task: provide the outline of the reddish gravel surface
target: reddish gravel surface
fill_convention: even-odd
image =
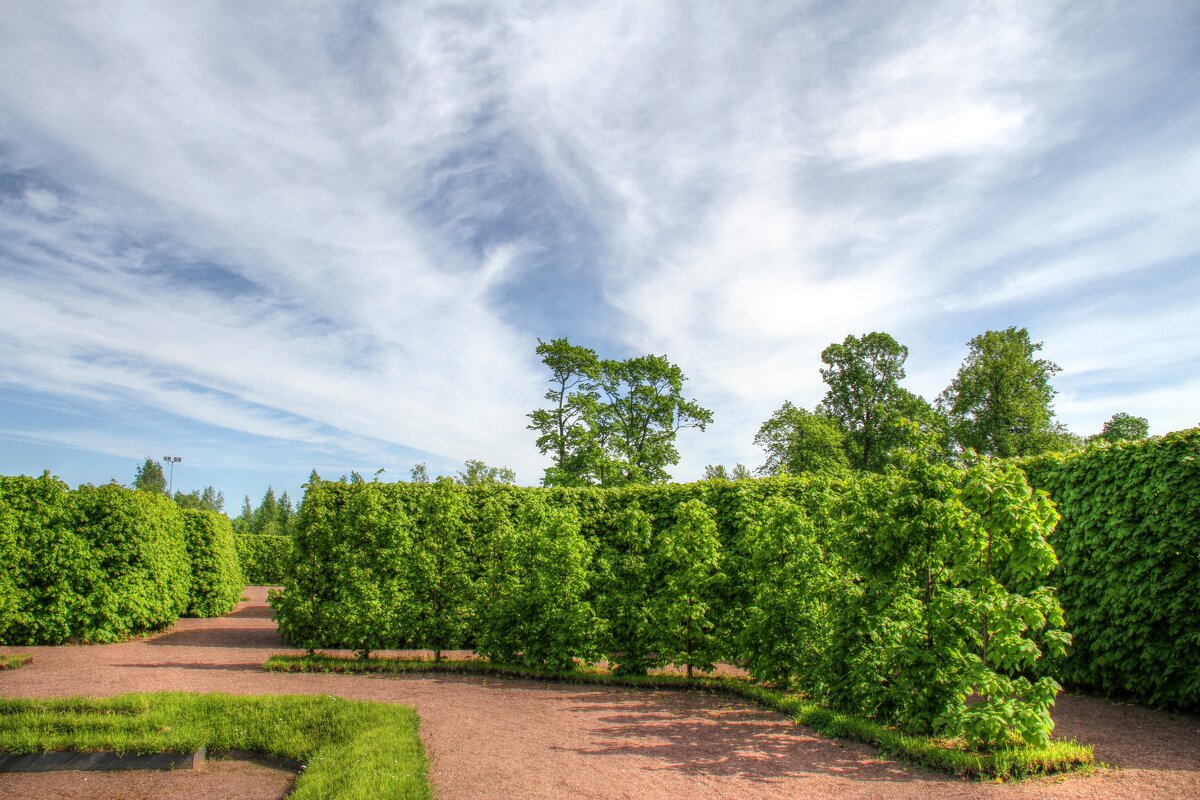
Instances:
[[[827,740],[777,714],[744,703],[698,694],[584,687],[476,677],[426,676],[383,677],[265,673],[258,667],[270,653],[285,651],[265,604],[265,589],[254,587],[236,611],[218,620],[185,620],[156,638],[113,645],[42,648],[0,648],[0,652],[29,652],[35,660],[18,670],[0,672],[0,696],[112,695],[133,691],[179,690],[242,693],[320,693],[409,704],[419,712],[435,793],[439,800],[598,798],[840,798],[1200,798],[1200,719],[1084,697],[1062,696],[1055,711],[1058,735],[1094,744],[1098,760],[1114,766],[1094,775],[999,785],[971,783],[881,760],[865,745]],[[115,774],[81,773],[0,776],[0,798],[60,797],[87,798],[264,798],[281,796],[286,775],[264,766],[236,763],[210,765],[200,772]]]

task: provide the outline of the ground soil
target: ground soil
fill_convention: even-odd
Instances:
[[[973,783],[880,759],[869,745],[828,740],[776,714],[744,702],[682,692],[587,687],[492,678],[441,675],[359,676],[264,673],[259,667],[270,653],[290,652],[279,639],[265,602],[265,589],[252,587],[234,613],[215,620],[184,619],[161,636],[114,645],[0,648],[0,652],[29,652],[34,660],[20,669],[0,672],[0,696],[103,696],[135,691],[182,690],[239,693],[317,693],[408,704],[418,710],[435,796],[441,800],[597,798],[639,800],[659,798],[918,798],[1200,798],[1200,719],[1080,696],[1061,696],[1054,712],[1057,736],[1094,744],[1097,760],[1108,765],[1095,774],[997,785]],[[91,798],[280,798],[287,790],[288,774],[261,764],[210,762],[204,770],[167,773],[82,773],[0,774],[0,798],[70,797]]]

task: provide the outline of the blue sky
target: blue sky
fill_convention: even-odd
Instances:
[[[160,3],[80,4],[9,1],[0,24],[0,474],[55,472],[71,483],[131,480],[141,458],[180,455],[176,489],[216,485],[232,510],[270,485],[296,493],[312,468],[331,478],[354,469],[401,479],[418,460],[446,474],[470,457],[513,467],[522,483],[536,483],[545,465],[524,416],[539,405],[545,377],[534,353],[537,340],[565,336],[609,356],[664,353],[685,370],[690,394],[716,414],[709,431],[681,434],[676,479],[696,479],[707,463],[759,465],[755,430],[786,399],[809,408],[822,398],[819,351],[848,335],[884,329],[910,347],[908,387],[932,399],[952,378],[974,334],[1022,325],[1063,370],[1055,379],[1057,416],[1078,434],[1094,433],[1117,410],[1148,417],[1156,434],[1200,423],[1200,9],[1193,3],[582,3],[328,4]]]

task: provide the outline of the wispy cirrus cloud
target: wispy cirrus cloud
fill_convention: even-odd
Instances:
[[[1200,16],[1184,5],[1110,9],[1073,4],[927,3],[866,7],[772,2],[737,11],[717,3],[629,3],[588,6],[566,3],[425,5],[311,3],[299,10],[205,4],[62,8],[16,2],[0,21],[0,366],[0,388],[63,399],[87,415],[116,408],[103,452],[144,449],[138,421],[153,413],[185,421],[193,441],[206,437],[245,454],[267,441],[356,466],[422,457],[448,465],[472,456],[510,465],[531,482],[542,468],[523,416],[539,403],[543,375],[532,353],[536,339],[565,335],[609,353],[664,352],[686,369],[694,395],[717,412],[715,426],[681,441],[683,479],[711,461],[757,461],[753,431],[784,398],[809,406],[820,398],[819,351],[847,334],[887,329],[912,347],[910,385],[931,397],[951,379],[969,338],[987,328],[1024,324],[1063,368],[1059,411],[1070,426],[1087,433],[1115,410],[1148,414],[1159,431],[1194,422],[1175,374],[1197,361],[1197,238],[1200,107],[1179,77],[1194,72]],[[39,422],[18,403],[4,435],[59,445],[84,429]]]

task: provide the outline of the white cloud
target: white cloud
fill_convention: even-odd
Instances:
[[[1075,378],[1103,364],[1135,364],[1157,349],[1165,369],[1196,356],[1196,323],[1179,314],[1173,337],[1156,330],[1153,313],[1110,315],[1093,295],[1108,281],[1136,281],[1158,264],[1195,253],[1197,109],[1175,108],[1162,126],[1131,121],[1124,139],[1109,109],[1148,90],[1153,59],[1170,52],[1172,22],[1160,14],[1119,20],[1059,5],[924,3],[873,11],[763,3],[750,14],[717,4],[631,3],[365,7],[354,12],[334,3],[240,15],[205,4],[71,9],[17,2],[0,21],[7,46],[0,52],[0,164],[30,183],[0,207],[0,243],[10,255],[0,299],[0,382],[97,400],[138,398],[158,408],[242,432],[329,447],[330,429],[367,451],[380,442],[510,465],[531,482],[541,470],[523,415],[539,403],[543,380],[531,352],[538,330],[523,330],[522,281],[569,280],[568,263],[596,264],[609,341],[632,351],[666,353],[691,376],[691,393],[717,413],[707,434],[684,434],[679,477],[695,477],[706,461],[758,463],[751,441],[758,424],[786,398],[810,406],[821,397],[819,351],[848,334],[885,329],[914,345],[913,387],[932,394],[954,374],[965,340],[986,328],[1026,324]],[[1120,396],[1095,384],[1070,384],[1097,397],[1063,396],[1059,411],[1075,426]],[[194,273],[215,264],[248,283],[214,288]],[[576,239],[566,220],[595,233],[595,241]],[[536,255],[550,272],[529,275],[525,264]],[[577,308],[562,313],[561,329],[573,331]]]

